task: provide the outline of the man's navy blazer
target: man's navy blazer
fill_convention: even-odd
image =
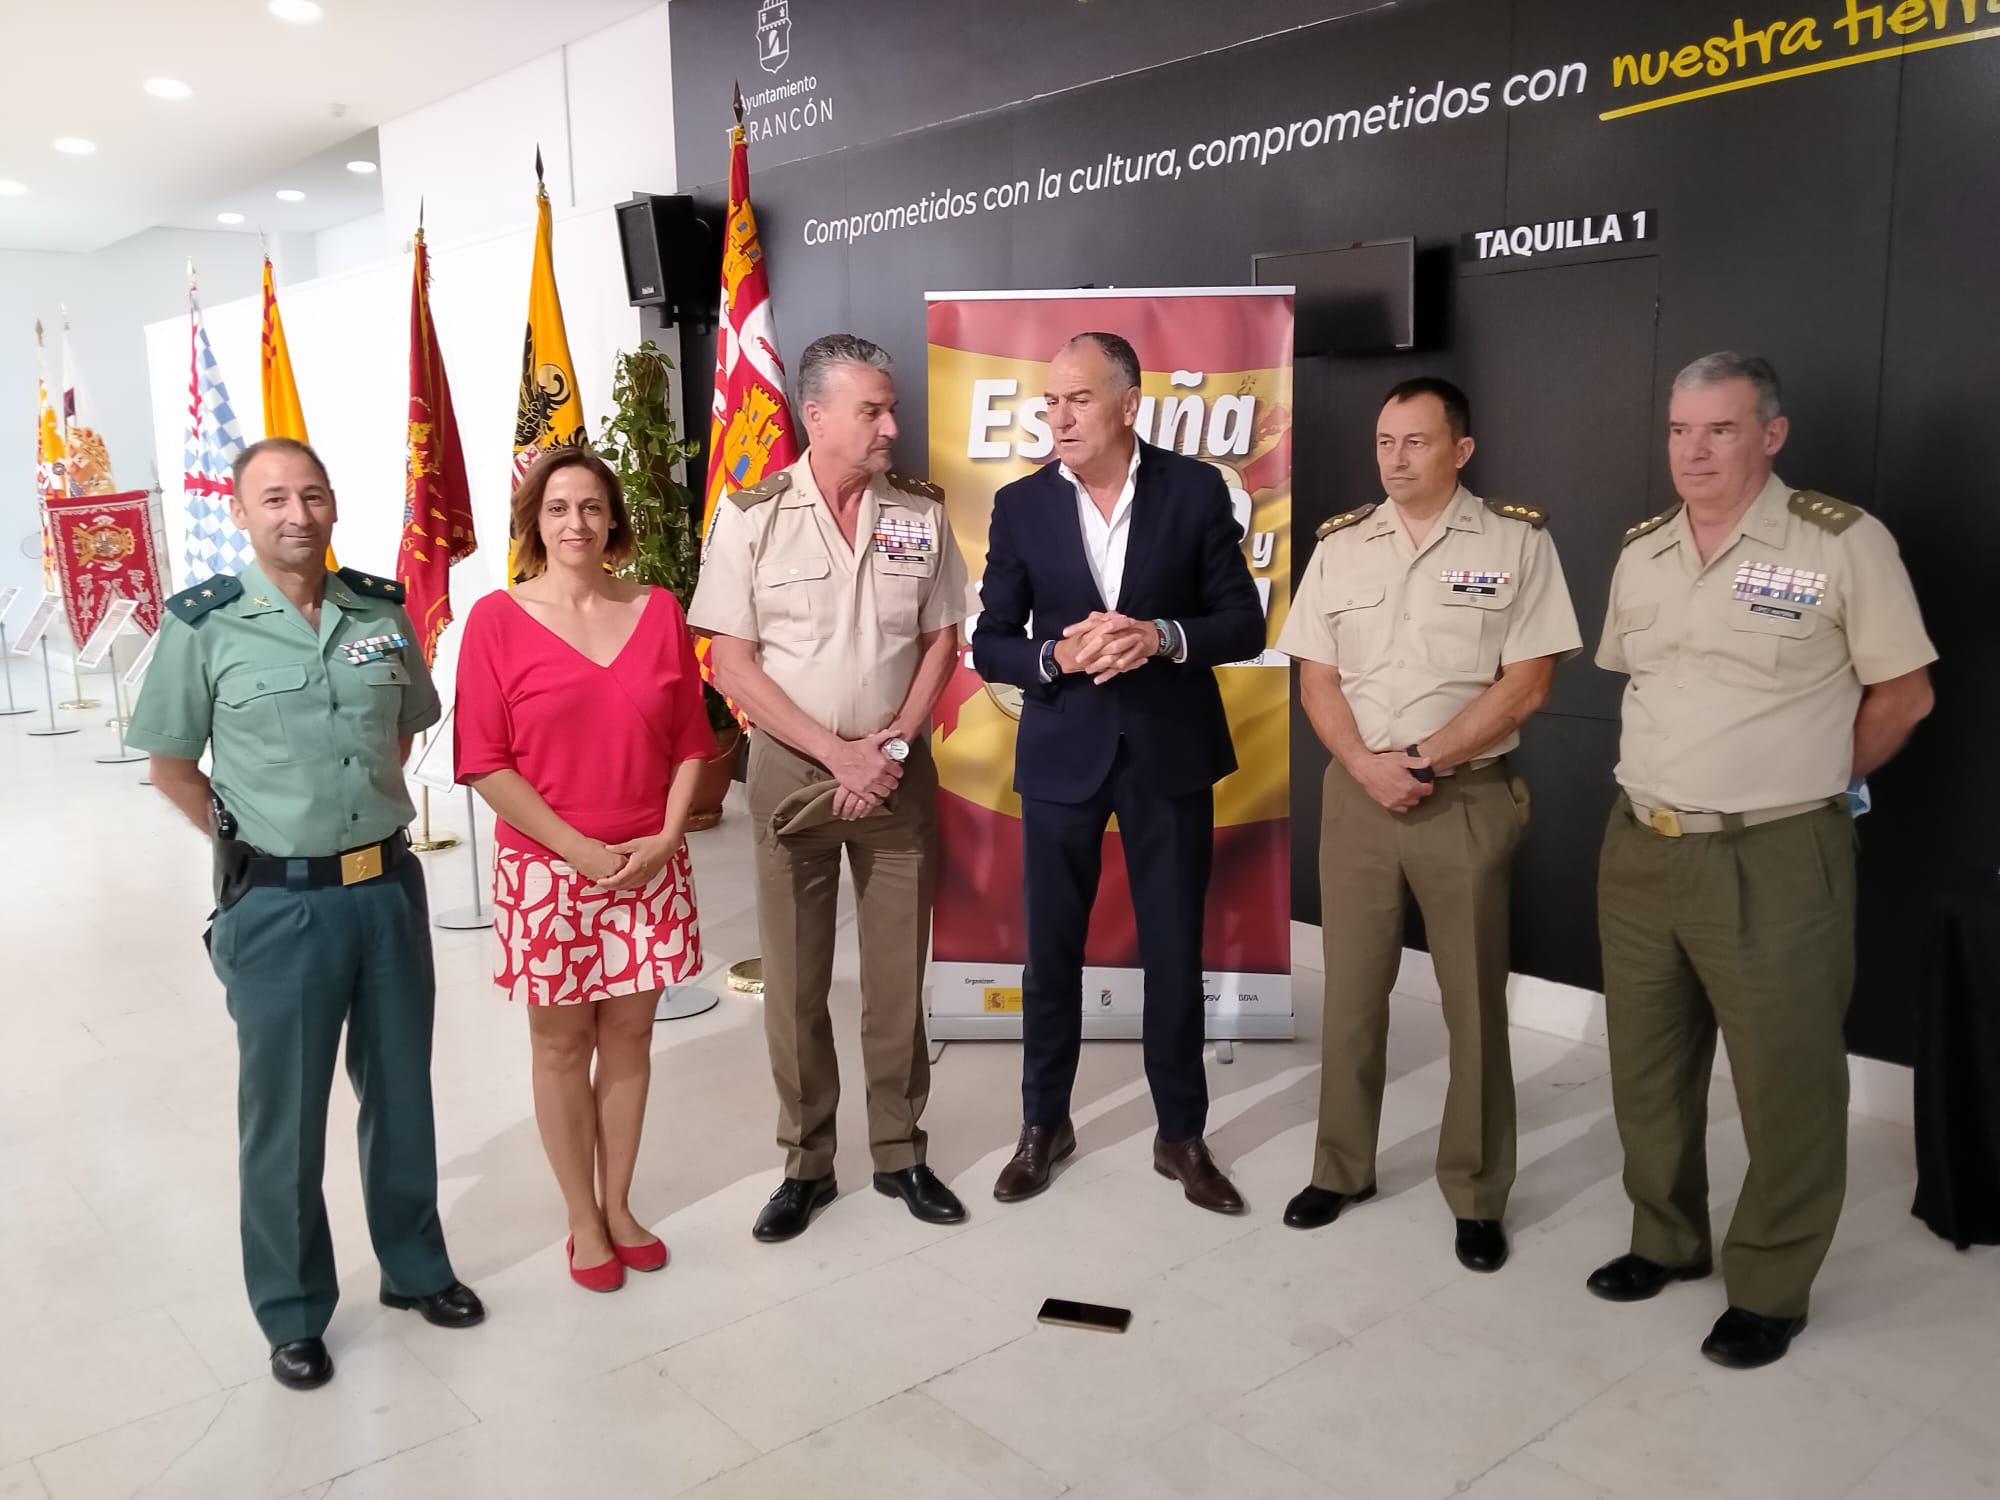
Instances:
[[[1014,786],[1023,797],[1062,803],[1084,802],[1104,785],[1122,738],[1137,771],[1163,795],[1178,796],[1210,786],[1237,767],[1214,667],[1256,657],[1265,646],[1265,621],[1224,480],[1212,465],[1141,442],[1118,611],[1135,619],[1177,621],[1186,636],[1186,661],[1157,657],[1099,687],[1082,671],[1041,681],[1041,647],[1071,624],[1106,608],[1086,558],[1075,488],[1054,462],[998,491],[993,508],[980,614],[973,640],[974,669],[986,680],[1023,689]]]

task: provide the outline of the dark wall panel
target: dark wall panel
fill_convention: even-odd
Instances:
[[[677,136],[686,178],[718,209],[728,79],[761,86],[806,74],[834,108],[830,123],[752,147],[752,175],[784,350],[839,327],[876,337],[902,362],[902,465],[921,472],[927,434],[922,294],[927,290],[1249,283],[1253,254],[1413,235],[1426,286],[1415,353],[1300,361],[1296,381],[1295,530],[1378,494],[1369,434],[1382,390],[1403,375],[1436,370],[1468,386],[1482,443],[1469,482],[1548,510],[1578,608],[1587,654],[1560,670],[1550,711],[1530,726],[1520,761],[1535,790],[1536,820],[1522,859],[1516,966],[1577,984],[1597,982],[1592,887],[1616,746],[1617,680],[1589,665],[1621,530],[1672,500],[1662,452],[1666,389],[1683,362],[1718,346],[1758,349],[1780,365],[1794,426],[1780,474],[1876,509],[1900,536],[1940,648],[1940,709],[1902,758],[1874,778],[1877,810],[1863,822],[1862,972],[1850,1040],[1871,1054],[1907,1060],[1913,1040],[1906,998],[1932,894],[1953,869],[1996,864],[2000,813],[1975,755],[2000,729],[2000,627],[1982,599],[1986,561],[2000,556],[2000,511],[1985,493],[2000,464],[2000,427],[1982,409],[1994,384],[2000,286],[1986,251],[2000,236],[2000,142],[1991,129],[2000,83],[2000,41],[1970,42],[1705,96],[1616,119],[1606,112],[1713,84],[1709,76],[1614,88],[1614,58],[1729,36],[1740,11],[1721,0],[1424,0],[1404,5],[1026,0],[1003,11],[898,0],[791,0],[793,58],[775,76],[757,70],[753,34],[773,0],[676,0],[674,19]],[[1207,172],[878,234],[853,246],[805,243],[806,223],[1090,163],[1426,92],[1438,83],[1489,88],[1486,112]],[[1459,237],[1477,229],[1641,208],[1655,216],[1653,240],[1510,265],[1468,263]],[[1315,919],[1319,749],[1294,713],[1294,914]],[[1581,62],[1582,86],[1511,110],[1500,98],[1509,77]],[[1817,17],[1819,49],[1727,72],[1726,82],[1851,54],[1830,5]],[[686,350],[691,370],[705,370],[713,350],[697,337]]]

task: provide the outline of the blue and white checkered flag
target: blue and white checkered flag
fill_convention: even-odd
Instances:
[[[237,574],[255,557],[247,536],[231,520],[229,503],[233,492],[231,464],[245,446],[191,288],[190,293],[191,363],[189,415],[184,448],[184,500],[186,515],[182,587],[189,587],[217,573]]]

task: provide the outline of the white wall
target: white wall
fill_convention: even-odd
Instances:
[[[379,212],[319,231],[314,237],[317,272],[319,276],[335,276],[364,267],[399,250],[405,237],[392,236],[385,213]]]
[[[547,190],[557,208],[596,209],[623,200],[635,190],[666,193],[676,188],[667,4],[660,4],[608,29],[378,128],[385,214],[395,249],[416,225],[420,199],[429,241],[444,243],[511,227],[521,222],[524,202],[532,196],[532,164],[538,146],[543,154]]]
[[[139,234],[90,255],[0,252],[0,586],[17,585],[30,595],[40,591],[39,557],[22,556],[20,538],[39,529],[35,501],[35,358],[32,324],[40,317],[48,332],[48,369],[52,387],[60,385],[62,308],[67,303],[75,347],[121,489],[145,488],[153,484],[154,404],[149,385],[145,325],[186,308],[186,261],[192,256],[208,297],[246,295],[260,286],[261,260],[254,235],[157,229]],[[181,464],[177,450],[172,465],[176,478]]]

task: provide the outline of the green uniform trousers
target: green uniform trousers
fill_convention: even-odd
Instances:
[[[359,1145],[367,1219],[385,1290],[416,1297],[441,1290],[454,1280],[438,1216],[436,1151],[430,1074],[435,991],[424,876],[416,858],[407,856],[380,878],[351,886],[317,888],[253,887],[212,925],[211,956],[238,1032],[241,1232],[246,1286],[258,1322],[272,1345],[323,1335],[338,1300],[338,1281],[322,1189],[329,1097],[345,1022],[347,1071],[359,1101]]]
[[[1527,793],[1499,763],[1439,778],[1432,794],[1407,813],[1391,813],[1374,801],[1335,761],[1324,779],[1320,866],[1326,980],[1318,1138],[1312,1181],[1319,1188],[1351,1194],[1373,1185],[1386,1065],[1390,997],[1401,957],[1406,899],[1413,894],[1422,912],[1449,1033],[1449,1082],[1436,1159],[1438,1183],[1455,1218],[1501,1219],[1516,1173],[1516,1120],[1506,1001],[1511,862],[1528,819]]]
[[[1727,1047],[1750,1161],[1722,1251],[1729,1304],[1767,1317],[1801,1317],[1836,1227],[1845,1191],[1848,1081],[1843,1025],[1853,986],[1856,834],[1850,816],[1837,805],[1738,831],[1667,837],[1638,825],[1622,795],[1611,815],[1600,862],[1599,907],[1615,1112],[1625,1156],[1624,1185],[1634,1208],[1631,1250],[1656,1263],[1678,1267],[1712,1258],[1705,1139],[1709,1085],[1718,1028]]]
[[[843,848],[854,879],[862,1003],[861,1033],[872,1161],[877,1172],[901,1171],[924,1160],[927,1135],[919,1126],[931,1082],[922,998],[934,890],[936,771],[926,739],[912,740],[900,783],[879,814],[855,820],[832,820],[782,836],[772,830],[772,814],[789,794],[831,779],[827,770],[765,733],[753,736],[746,787],[752,820],[768,1052],[779,1104],[777,1142],[786,1154],[785,1176],[813,1180],[832,1173],[836,1149],[835,1122],[840,1085],[829,1007]]]

